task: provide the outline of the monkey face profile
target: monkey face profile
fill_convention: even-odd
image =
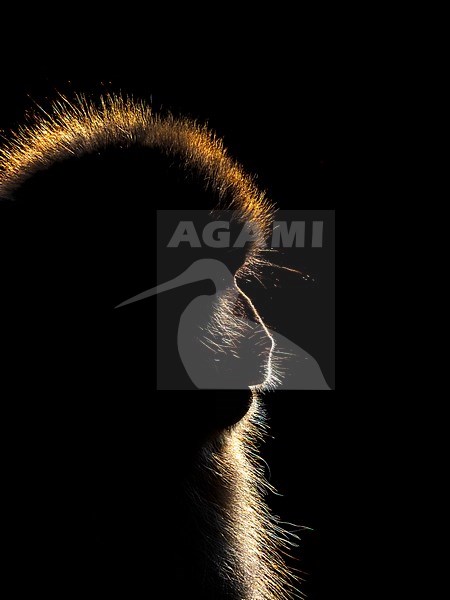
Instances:
[[[154,115],[147,105],[119,97],[107,97],[97,104],[83,99],[54,107],[54,112],[22,130],[3,147],[0,163],[2,251],[7,260],[2,308],[7,352],[1,362],[27,404],[39,401],[61,434],[50,459],[49,476],[79,496],[80,515],[65,515],[48,562],[49,570],[38,575],[45,583],[54,582],[52,567],[77,590],[88,589],[108,597],[141,596],[163,586],[165,598],[268,600],[291,598],[293,583],[281,555],[288,541],[262,498],[267,489],[257,449],[266,427],[260,392],[271,384],[267,365],[270,358],[269,337],[258,367],[260,374],[249,377],[247,389],[169,394],[156,391],[154,341],[156,333],[155,297],[116,311],[118,305],[157,284],[155,266],[156,207],[192,206],[209,210],[221,203],[235,211],[238,220],[253,223],[258,235],[230,270],[255,268],[274,212],[270,202],[209,131],[188,120]],[[180,359],[176,355],[163,357],[170,364]],[[72,520],[79,524],[76,532],[69,524]],[[44,495],[46,482],[39,482]]]

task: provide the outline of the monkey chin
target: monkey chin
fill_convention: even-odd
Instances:
[[[60,342],[59,326],[63,319],[70,320],[71,335],[84,339],[83,353],[76,356],[77,367],[81,363],[100,383],[88,382],[92,393],[104,393],[101,386],[108,379],[115,380],[111,392],[125,398],[139,395],[142,375],[148,368],[140,355],[132,351],[136,338],[131,339],[129,322],[109,340],[107,312],[125,298],[115,281],[120,280],[139,293],[126,265],[133,264],[133,273],[143,272],[148,266],[148,249],[145,244],[145,229],[140,230],[139,208],[143,198],[133,199],[133,183],[138,169],[140,180],[135,191],[153,185],[152,177],[158,177],[158,167],[170,164],[169,181],[175,168],[177,186],[194,180],[194,192],[202,192],[209,209],[217,205],[233,210],[242,224],[250,222],[256,235],[240,268],[241,277],[256,273],[263,262],[261,256],[272,227],[274,207],[252,178],[230,157],[221,140],[206,128],[188,119],[156,115],[148,104],[119,96],[107,96],[94,101],[79,96],[72,102],[61,98],[43,115],[36,114],[0,148],[0,198],[26,204],[34,216],[38,204],[46,204],[60,216],[65,209],[69,217],[60,220],[57,233],[50,231],[50,225],[42,219],[43,230],[33,234],[33,217],[23,237],[40,255],[39,269],[55,260],[55,248],[44,248],[53,234],[60,245],[74,246],[65,265],[70,277],[58,271],[57,282],[49,269],[46,282],[56,296],[35,297],[36,327],[46,327],[45,334]],[[180,492],[181,518],[186,518],[180,557],[181,562],[189,553],[191,540],[195,549],[187,561],[191,574],[182,568],[178,582],[163,581],[164,597],[230,600],[287,600],[295,595],[295,581],[282,556],[290,551],[289,536],[272,515],[264,498],[271,489],[265,478],[258,447],[268,428],[261,396],[263,385],[241,393],[239,400],[215,402],[211,391],[211,403],[204,411],[180,409],[182,415],[188,415],[188,426],[200,435],[184,434],[183,416],[168,408],[164,418],[180,421],[172,438],[191,444],[189,453],[179,444],[174,451],[174,460],[189,454],[180,484],[169,482],[173,496]],[[104,252],[97,239],[102,211],[115,211],[109,195],[126,195],[115,215],[115,223],[136,228],[128,246],[122,242],[119,252],[115,226],[103,229],[102,241],[114,256],[109,270],[93,250]],[[54,350],[53,364],[62,379],[66,373],[63,352]],[[101,186],[108,188],[104,201],[92,181],[92,172],[100,173]],[[116,175],[123,169],[128,171],[126,186],[116,192]],[[72,206],[64,207],[63,189],[68,196],[73,183],[76,188]],[[172,191],[165,180],[154,192],[169,195]],[[31,256],[25,266],[31,278],[37,267]],[[78,175],[81,164],[91,174],[84,182]],[[127,352],[110,349],[120,337]],[[82,202],[85,212],[78,216],[70,207]],[[80,252],[86,254],[85,269],[80,275]],[[169,522],[167,529],[173,537],[177,535],[177,525]],[[80,293],[77,277],[89,278]],[[143,235],[144,241],[133,257],[134,245]],[[123,206],[132,206],[129,217],[124,216]],[[83,320],[89,310],[91,315],[88,328]],[[122,253],[130,251],[130,262],[125,262]],[[96,351],[95,330],[102,353]],[[152,578],[151,565],[142,566]],[[99,264],[104,270],[99,278]]]

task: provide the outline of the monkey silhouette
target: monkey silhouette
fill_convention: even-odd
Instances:
[[[273,221],[273,205],[209,130],[186,118],[155,114],[146,103],[115,95],[95,100],[61,100],[8,137],[0,150],[0,214],[2,266],[1,313],[2,317],[1,378],[3,403],[18,414],[14,442],[20,462],[16,484],[8,490],[22,489],[23,523],[17,525],[19,573],[52,598],[88,591],[101,597],[134,597],[195,598],[199,600],[284,600],[293,597],[296,584],[282,557],[290,538],[268,507],[264,494],[269,490],[258,448],[266,432],[264,405],[257,388],[266,380],[272,341],[233,285],[232,273],[222,264],[198,262],[176,280],[156,287],[157,294],[190,279],[213,277],[217,294],[231,294],[221,314],[232,327],[235,299],[250,335],[260,336],[262,356],[253,355],[254,343],[238,347],[235,337],[221,340],[231,348],[248,353],[247,367],[234,370],[239,360],[227,353],[224,364],[207,382],[197,363],[198,341],[223,334],[210,312],[218,298],[196,298],[182,313],[178,343],[181,360],[197,386],[223,388],[164,394],[156,391],[154,338],[156,325],[145,302],[114,308],[143,290],[155,288],[154,255],[155,207],[195,206],[207,210],[221,204],[233,209],[241,223],[251,222],[258,234],[247,254],[257,256]],[[202,356],[219,366],[205,346]],[[227,390],[227,372],[234,386],[241,389]],[[277,347],[283,339],[274,334]]]

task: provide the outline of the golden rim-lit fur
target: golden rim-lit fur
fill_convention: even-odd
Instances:
[[[57,161],[98,151],[111,145],[118,145],[125,148],[136,144],[160,150],[165,153],[182,159],[188,169],[197,171],[207,185],[217,191],[219,197],[232,198],[228,208],[238,210],[242,221],[253,223],[259,235],[257,242],[262,244],[272,224],[273,206],[239,165],[229,157],[221,141],[206,127],[186,118],[176,118],[170,115],[162,117],[154,113],[149,105],[126,97],[109,95],[101,98],[97,103],[80,96],[72,103],[62,98],[54,103],[48,112],[38,112],[31,116],[29,123],[17,129],[0,149],[0,197],[11,197],[19,186],[33,174],[48,167]]]
[[[205,127],[189,119],[156,115],[146,103],[120,96],[108,95],[96,102],[81,96],[70,102],[61,97],[48,111],[35,114],[28,123],[10,134],[0,150],[0,198],[13,199],[15,191],[34,174],[48,168],[56,162],[98,151],[109,146],[128,148],[134,145],[157,149],[180,160],[187,170],[195,172],[204,182],[206,188],[212,189],[228,204],[222,208],[235,210],[239,221],[251,223],[256,234],[245,268],[257,269],[258,263],[264,264],[261,254],[273,221],[274,207],[253,181],[228,154],[221,141]],[[270,488],[264,477],[263,465],[258,452],[258,445],[266,427],[257,389],[253,389],[253,404],[246,416],[234,427],[226,431],[203,450],[201,462],[198,466],[198,481],[192,483],[190,492],[204,519],[218,534],[210,539],[212,560],[226,587],[237,600],[285,600],[295,595],[292,577],[281,558],[289,543],[288,536],[271,514],[263,498]]]

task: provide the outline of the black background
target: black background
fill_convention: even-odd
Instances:
[[[181,52],[172,60],[160,60],[158,51],[137,65],[130,54],[123,60],[119,49],[110,57],[108,49],[56,66],[57,57],[44,53],[32,54],[3,74],[3,89],[0,114],[0,127],[6,129],[20,121],[24,111],[32,105],[31,98],[41,104],[54,96],[55,90],[69,94],[80,91],[92,92],[121,90],[152,101],[155,108],[164,107],[205,121],[224,138],[233,155],[251,172],[258,174],[260,184],[282,209],[333,208],[346,191],[339,177],[347,117],[352,100],[341,64],[331,48],[323,48],[318,41],[306,57],[292,43],[288,59],[264,51],[261,44],[243,54],[236,51],[220,61],[205,61],[204,52],[193,55]],[[336,557],[342,550],[345,528],[344,506],[348,504],[346,475],[346,412],[334,392],[268,394],[267,403],[274,439],[267,442],[263,454],[271,469],[270,479],[283,496],[270,497],[270,504],[282,520],[312,529],[301,533],[302,542],[296,553],[296,565],[306,575],[302,588],[311,600],[332,598],[341,588],[343,574],[337,571]]]

